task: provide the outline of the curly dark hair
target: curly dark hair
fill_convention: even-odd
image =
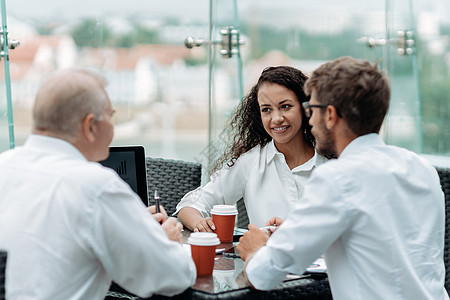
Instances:
[[[262,147],[272,140],[271,136],[267,133],[263,126],[257,97],[259,89],[264,83],[271,83],[283,86],[295,93],[300,104],[309,100],[309,96],[306,96],[303,90],[303,86],[308,77],[299,70],[288,66],[277,66],[264,69],[258,80],[257,84],[251,88],[249,93],[234,110],[229,119],[228,124],[221,136],[227,136],[229,141],[222,155],[214,162],[211,172],[212,173],[225,166],[232,167],[237,159],[242,155],[258,145]],[[315,141],[311,132],[311,128],[302,108],[302,128],[305,141],[310,145],[314,147]]]

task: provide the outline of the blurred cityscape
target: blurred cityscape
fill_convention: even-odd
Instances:
[[[100,70],[109,81],[108,91],[114,106],[118,110],[114,145],[144,144],[148,156],[193,160],[203,162],[202,154],[208,145],[209,105],[208,51],[206,47],[187,49],[183,44],[186,37],[208,38],[209,34],[208,23],[171,18],[150,18],[143,13],[127,16],[106,15],[99,17],[88,16],[72,20],[24,19],[14,15],[8,15],[9,38],[20,40],[20,47],[10,51],[10,63],[16,144],[21,145],[29,134],[31,125],[30,110],[36,92],[43,78],[52,71],[68,67],[86,67]],[[242,4],[238,25],[231,9],[221,11],[216,24],[216,30],[223,26],[233,25],[239,28],[245,45],[241,47],[243,90],[245,94],[264,68],[271,65],[289,64],[309,73],[323,62],[344,55],[368,58],[375,62],[383,56],[383,49],[371,49],[361,41],[363,36],[386,37],[386,21],[384,7],[375,10],[353,11],[342,9],[288,10],[285,6],[278,9],[259,7],[248,7]],[[450,19],[439,9],[422,11],[415,16],[415,24],[422,52],[428,57],[418,61],[431,68],[428,72],[448,75],[450,64],[450,49],[449,45]],[[226,60],[216,54],[213,72],[214,119],[220,129],[229,113],[241,98],[239,86],[239,65],[236,57]],[[432,137],[430,149],[439,148],[433,152],[450,152],[450,145],[439,145],[441,139],[448,137],[448,133],[438,131]],[[431,114],[429,125],[424,111],[424,130],[435,130],[442,129]],[[399,14],[396,18],[400,28],[411,26],[409,18]],[[440,5],[448,11],[449,5],[439,0]],[[440,117],[448,120],[448,116],[441,113]],[[440,102],[435,104],[442,108],[444,104]]]

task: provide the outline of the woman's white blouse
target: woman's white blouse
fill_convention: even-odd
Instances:
[[[206,185],[186,194],[177,206],[176,214],[182,207],[193,207],[202,213],[203,217],[207,217],[213,206],[217,204],[235,204],[239,199],[244,198],[245,203],[250,222],[262,227],[271,217],[279,217],[285,219],[302,197],[305,184],[314,168],[327,160],[316,152],[309,161],[291,170],[287,164],[284,155],[277,150],[272,140],[264,147],[257,146],[241,156],[231,168],[226,167],[213,174]]]

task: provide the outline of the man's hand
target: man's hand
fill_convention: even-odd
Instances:
[[[160,205],[160,213],[156,213],[156,206],[155,205],[147,207],[147,209],[152,215],[157,222],[162,224],[162,223],[166,222],[166,221],[168,217],[167,213],[164,208]]]
[[[265,226],[269,226],[273,225],[278,226],[280,225],[285,221],[281,218],[277,217],[275,217],[271,218],[268,222],[266,222]]]
[[[265,226],[274,226],[269,229],[269,236],[277,230],[280,225],[284,222],[284,219],[277,217],[273,217],[267,222],[266,222]]]
[[[196,232],[214,232],[214,231],[216,228],[214,223],[213,222],[211,217],[207,217],[200,220],[195,226],[193,231]]]
[[[181,231],[183,228],[183,226],[180,222],[179,224],[176,218],[170,217],[161,225],[162,228],[166,233],[170,240],[175,241],[181,243],[182,241],[182,236]]]
[[[264,246],[269,238],[267,234],[262,230],[253,224],[249,224],[248,228],[249,230],[241,237],[237,246],[236,247],[242,259],[246,261],[252,257],[262,246]]]

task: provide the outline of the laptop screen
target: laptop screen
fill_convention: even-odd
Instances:
[[[99,162],[104,166],[114,169],[122,179],[129,184],[133,191],[137,193],[145,205],[148,206],[147,182],[146,173],[145,152],[143,146],[109,146],[110,154],[107,159]]]

